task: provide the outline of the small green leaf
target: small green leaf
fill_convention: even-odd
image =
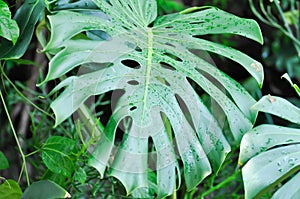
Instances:
[[[72,173],[74,170],[74,166],[73,161],[70,156],[74,150],[76,146],[76,142],[68,138],[58,136],[54,136],[47,139],[42,148],[42,159],[45,164],[52,172],[66,176],[71,177]]]
[[[0,170],[4,170],[8,168],[9,168],[9,163],[7,159],[4,154],[0,151]]]
[[[0,199],[20,199],[22,194],[22,191],[18,184],[18,183],[13,180],[9,179],[10,180],[6,180],[3,184],[0,185]]]
[[[8,40],[12,41],[13,45],[15,44],[19,36],[19,28],[16,22],[16,21],[11,19],[11,13],[7,4],[2,0],[0,0],[0,35]]]
[[[80,168],[75,172],[74,177],[75,179],[82,184],[84,184],[86,180],[87,176],[85,170],[81,168]]]
[[[22,195],[22,199],[48,199],[67,198],[71,198],[71,196],[68,192],[58,185],[52,181],[44,180],[45,181],[41,181],[35,182],[25,190],[24,194]]]

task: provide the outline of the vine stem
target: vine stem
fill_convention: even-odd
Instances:
[[[10,125],[16,142],[23,162],[22,165],[22,171],[24,167],[25,173],[25,174],[28,187],[30,184],[28,172],[26,164],[26,158],[23,152],[20,144],[14,127],[8,111],[4,98],[2,94],[2,92],[0,89],[0,94],[1,100],[3,104],[4,108],[6,114]]]
[[[215,186],[213,186],[208,190],[203,193],[198,197],[195,199],[202,199],[209,194],[216,190],[221,188],[232,181],[236,179],[236,177],[240,172],[239,170],[237,171],[232,175],[225,180]]]

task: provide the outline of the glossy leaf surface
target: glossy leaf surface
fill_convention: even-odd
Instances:
[[[261,64],[243,53],[229,47],[198,38],[203,35],[228,33],[240,35],[262,43],[261,31],[255,21],[237,17],[216,8],[197,8],[157,18],[157,5],[155,0],[131,0],[121,1],[117,0],[103,1],[94,1],[101,10],[60,11],[48,17],[51,27],[51,38],[44,50],[53,55],[47,76],[43,83],[61,77],[71,70],[83,64],[92,64],[95,70],[90,73],[69,77],[60,83],[52,92],[66,88],[51,105],[56,117],[56,125],[60,124],[80,107],[88,97],[122,89],[125,93],[117,100],[116,106],[89,163],[103,175],[108,166],[111,175],[119,179],[124,185],[128,193],[139,193],[138,189],[150,190],[148,157],[154,153],[158,198],[172,194],[176,186],[176,175],[179,171],[176,148],[183,163],[184,175],[187,189],[191,190],[213,171],[217,171],[230,150],[230,146],[222,133],[222,129],[213,115],[204,104],[188,80],[192,80],[213,98],[223,109],[228,119],[234,137],[238,143],[244,133],[251,129],[258,111],[251,111],[250,107],[256,102],[237,82],[209,63],[195,54],[192,50],[199,50],[219,54],[240,63],[257,81],[261,86],[263,79],[263,70]],[[116,129],[123,119],[130,117],[132,122],[129,129],[125,133],[117,154],[112,154],[115,148]],[[155,152],[148,153],[149,138],[153,140]],[[172,128],[166,128],[165,116]],[[226,89],[230,97],[225,94],[222,88]]]
[[[294,184],[299,181],[300,153],[300,130],[299,126],[294,128],[271,125],[261,125],[246,133],[242,140],[241,145],[239,161],[240,165],[245,165],[242,170],[245,189],[245,194],[246,198],[253,198],[264,192],[269,188],[277,185],[287,178],[291,178],[274,194],[273,198],[285,198],[282,196],[291,196],[291,198],[296,198],[300,188],[299,183]],[[257,110],[273,114],[279,117],[286,119],[300,125],[300,115],[299,108],[295,106],[286,100],[279,97],[268,95],[270,96],[264,96],[258,103],[253,106]]]
[[[2,0],[0,0],[0,36],[5,38],[8,40],[12,41],[13,44],[15,44],[19,36],[19,28],[16,22],[16,21],[11,19],[11,13],[7,4]]]

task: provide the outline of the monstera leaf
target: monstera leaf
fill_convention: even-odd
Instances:
[[[87,64],[91,69],[89,73],[69,77],[62,81],[52,92],[66,89],[50,104],[56,116],[56,126],[70,116],[91,96],[117,90],[125,93],[118,99],[115,107],[97,146],[92,154],[89,164],[97,169],[102,177],[108,166],[109,174],[119,179],[124,185],[128,193],[136,191],[140,194],[142,189],[146,193],[149,189],[153,190],[153,180],[148,180],[149,173],[156,173],[156,192],[159,198],[169,195],[176,189],[176,173],[180,179],[180,165],[182,163],[183,173],[187,189],[191,190],[213,171],[217,172],[231,148],[222,132],[221,126],[191,85],[191,81],[199,86],[218,103],[226,115],[233,136],[238,143],[244,133],[250,130],[258,112],[249,109],[256,101],[237,82],[197,55],[204,51],[216,53],[239,63],[256,79],[260,86],[263,81],[263,70],[261,64],[243,53],[229,47],[199,38],[203,35],[228,33],[240,35],[262,43],[261,33],[256,21],[240,18],[213,7],[195,8],[157,18],[157,4],[155,0],[96,0],[95,2],[99,9],[62,10],[48,17],[51,29],[51,37],[44,51],[54,56],[50,62],[49,72],[43,83],[61,77],[76,67]],[[117,128],[125,119],[132,121],[124,133],[122,142],[119,147],[114,146]],[[154,147],[149,154],[149,145],[153,142]],[[149,160],[154,158],[153,165]],[[180,163],[177,156],[181,159]]]
[[[245,165],[242,170],[246,198],[253,198],[257,196],[272,187],[281,184],[283,180],[290,178],[286,183],[281,186],[272,198],[298,198],[300,193],[300,185],[299,187],[300,177],[299,169],[300,163],[300,128],[291,128],[274,125],[261,125],[246,133],[241,142],[241,149],[239,161],[241,165]],[[279,97],[265,96],[253,107],[254,109],[265,112],[270,113],[300,125],[300,109],[290,103],[286,100]]]

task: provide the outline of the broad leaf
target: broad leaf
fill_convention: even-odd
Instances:
[[[293,184],[300,180],[299,174],[292,176],[299,171],[300,163],[300,128],[291,128],[272,125],[261,125],[246,133],[242,140],[241,145],[239,161],[240,165],[245,165],[242,170],[245,189],[245,194],[246,198],[253,198],[267,190],[271,187],[280,184],[285,179],[289,177],[293,177],[274,194],[273,198],[283,198],[280,196],[291,196],[296,197],[300,188],[299,183]],[[258,103],[253,106],[257,110],[270,113],[296,123],[300,125],[300,109],[293,105],[288,101],[278,97],[268,95],[270,96],[264,96]]]
[[[25,0],[23,4],[17,11],[14,17],[16,21],[20,28],[20,34],[18,39],[15,45],[14,45],[7,41],[4,41],[0,43],[0,59],[17,59],[23,56],[27,49],[31,41],[33,33],[35,29],[35,26],[40,17],[44,10],[45,6],[45,1],[41,0]]]
[[[3,153],[3,152],[0,151],[0,170],[3,170],[9,168],[9,163],[7,159]]]
[[[7,4],[2,0],[0,0],[0,36],[5,38],[8,40],[12,41],[13,44],[15,44],[19,36],[19,28],[16,22],[16,21],[11,19],[11,14]]]
[[[71,198],[71,195],[65,190],[61,187],[55,183],[51,181],[47,180],[43,180],[41,181],[35,182],[25,190],[24,194],[22,195],[22,199],[48,199],[67,198]]]
[[[20,199],[22,194],[22,191],[17,182],[13,181],[15,180],[7,179],[9,180],[5,180],[0,186],[0,199]]]
[[[45,164],[52,172],[66,176],[71,177],[72,173],[74,170],[74,166],[72,158],[70,156],[74,150],[76,146],[76,142],[75,141],[68,138],[66,138],[58,136],[53,136],[49,138],[48,138],[46,142],[43,144],[42,151],[42,159]]]
[[[43,83],[61,77],[71,70],[83,64],[92,64],[94,69],[90,73],[69,77],[60,83],[51,93],[66,88],[51,105],[56,117],[56,126],[70,116],[92,95],[97,95],[116,90],[122,90],[126,92],[117,100],[117,104],[89,163],[99,171],[102,177],[108,165],[109,172],[123,183],[128,193],[142,189],[149,190],[148,169],[149,165],[148,158],[154,152],[158,198],[171,194],[176,187],[176,174],[180,172],[174,146],[175,144],[183,164],[185,181],[188,191],[192,189],[213,171],[217,171],[230,150],[230,146],[222,133],[222,129],[213,115],[204,104],[188,80],[195,82],[218,103],[226,115],[234,138],[239,142],[244,133],[251,129],[258,112],[249,109],[256,101],[234,80],[203,59],[196,55],[195,50],[212,52],[226,57],[241,64],[257,81],[261,86],[263,79],[263,70],[261,64],[243,53],[229,47],[198,38],[203,35],[228,33],[244,36],[262,43],[261,31],[255,21],[237,17],[216,8],[195,8],[157,18],[157,5],[155,0],[131,0],[121,1],[117,0],[103,1],[94,1],[102,11],[84,9],[79,11],[59,11],[54,15],[48,16],[51,28],[51,37],[44,51],[54,55],[50,62],[49,72]],[[130,118],[132,122],[124,137],[117,153],[113,154],[117,126],[126,118]],[[148,154],[149,138],[153,140],[155,150]],[[230,96],[224,94],[223,89],[227,91]],[[165,128],[169,122],[172,128]]]

